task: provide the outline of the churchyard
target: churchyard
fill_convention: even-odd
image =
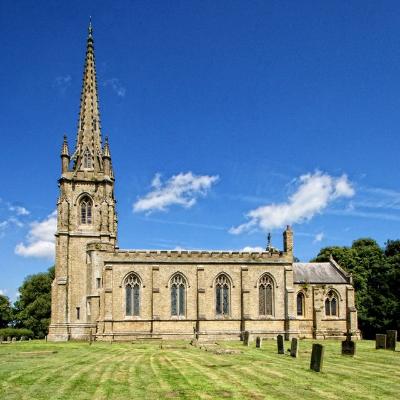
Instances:
[[[376,349],[375,341],[357,341],[355,356],[342,355],[341,341],[323,341],[301,340],[296,343],[284,342],[284,354],[278,354],[277,340],[262,340],[256,348],[256,338],[250,338],[248,346],[240,342],[223,342],[193,346],[187,341],[139,341],[131,343],[107,343],[95,342],[91,345],[84,342],[53,343],[42,341],[18,341],[0,345],[0,399],[167,399],[171,398],[194,399],[265,399],[397,399],[400,392],[400,351]],[[310,371],[311,348],[314,343],[320,343],[325,347],[322,372]]]

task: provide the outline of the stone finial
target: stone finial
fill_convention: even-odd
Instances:
[[[64,135],[63,140],[61,155],[61,156],[65,156],[69,157],[69,151],[67,137],[68,136]]]
[[[108,136],[105,137],[105,142],[103,148],[103,159],[104,157],[111,158],[111,156],[109,146]]]

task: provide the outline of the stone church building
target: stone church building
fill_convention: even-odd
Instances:
[[[61,153],[61,176],[59,180],[58,219],[56,246],[55,279],[52,286],[52,309],[48,340],[86,339],[91,335],[98,340],[129,340],[146,337],[175,338],[208,338],[238,339],[245,330],[265,338],[283,334],[287,337],[314,338],[342,337],[348,330],[359,337],[352,279],[333,259],[324,263],[295,263],[293,256],[293,232],[288,226],[283,233],[283,251],[268,246],[264,252],[205,251],[123,250],[117,247],[117,221],[114,188],[115,182],[108,139],[102,140],[98,101],[92,27],[89,26],[76,146],[71,155],[65,136]]]

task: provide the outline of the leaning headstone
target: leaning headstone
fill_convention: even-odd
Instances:
[[[386,334],[376,334],[376,349],[385,349],[386,347]]]
[[[311,356],[310,369],[319,372],[321,371],[323,366],[324,346],[320,344],[319,344],[314,343],[312,347],[312,352]]]
[[[282,335],[278,335],[277,338],[277,342],[278,354],[285,354],[284,348],[284,344],[283,337]]]
[[[261,348],[262,346],[262,338],[258,336],[256,339],[256,348]]]
[[[388,330],[386,331],[387,335],[386,344],[386,349],[395,351],[396,350],[397,334],[397,330]]]
[[[245,346],[249,346],[250,344],[251,339],[250,334],[250,332],[249,331],[245,331],[244,334],[244,338],[243,343]]]
[[[298,339],[296,338],[292,338],[291,344],[290,355],[293,357],[297,358],[298,356],[298,346],[299,348]]]

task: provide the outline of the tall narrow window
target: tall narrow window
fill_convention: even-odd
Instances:
[[[76,307],[76,317],[78,321],[80,318],[80,307]]]
[[[325,315],[328,316],[337,316],[338,314],[338,303],[336,294],[332,291],[333,290],[329,291],[327,296],[325,300]]]
[[[186,302],[185,298],[186,290],[186,281],[184,277],[180,274],[175,274],[171,280],[171,316],[185,316],[185,308]]]
[[[80,205],[80,218],[81,224],[89,225],[92,224],[92,203],[91,199],[87,196],[86,196],[81,200]]]
[[[88,149],[86,149],[83,156],[83,165],[84,169],[91,169],[93,166],[92,158],[91,154]]]
[[[297,295],[297,316],[304,316],[304,305],[305,301],[304,294],[301,292],[300,291]]]
[[[140,289],[141,285],[138,275],[131,273],[125,280],[125,286],[126,308],[126,316],[140,316]]]
[[[96,288],[99,289],[101,288],[101,278],[96,278]]]
[[[260,280],[259,285],[259,315],[266,316],[273,315],[273,282],[271,278],[267,275],[263,275]]]
[[[222,274],[217,277],[216,282],[216,315],[229,315],[230,303],[230,284],[228,279],[226,275]]]

